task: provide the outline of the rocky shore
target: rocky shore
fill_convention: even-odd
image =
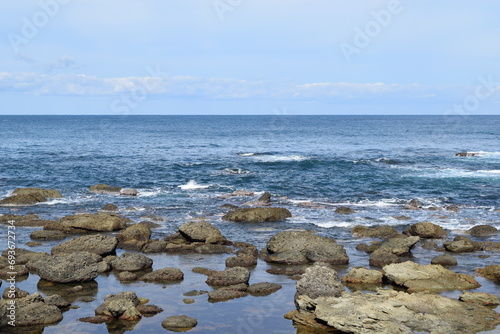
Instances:
[[[477,224],[463,234],[452,237],[450,231],[436,222],[421,222],[398,226],[357,226],[351,229],[350,240],[337,240],[318,231],[288,227],[273,231],[263,247],[250,242],[254,239],[229,240],[222,225],[217,226],[209,221],[216,219],[225,224],[259,224],[265,228],[294,217],[290,209],[276,206],[270,192],[258,197],[249,192],[236,192],[217,199],[225,212],[221,217],[194,218],[179,225],[173,233],[161,235],[154,230],[161,225],[161,217],[151,216],[139,222],[127,217],[126,211],[110,203],[97,212],[78,212],[53,220],[45,220],[34,214],[17,214],[15,210],[64,196],[58,190],[37,188],[18,188],[9,196],[0,200],[2,226],[15,226],[16,233],[29,235],[32,241],[25,245],[17,244],[13,268],[8,248],[4,250],[0,259],[0,276],[6,289],[0,300],[0,330],[9,331],[9,315],[15,314],[16,330],[42,333],[44,326],[58,325],[68,313],[77,312],[77,324],[106,324],[107,331],[121,333],[132,329],[145,318],[152,318],[158,331],[184,331],[205,326],[203,313],[190,305],[201,299],[224,311],[223,303],[234,300],[272,297],[284,288],[283,284],[259,279],[269,274],[278,277],[294,290],[281,305],[273,304],[273,312],[280,312],[293,323],[299,333],[315,333],[319,331],[343,333],[477,333],[494,330],[500,323],[499,304],[500,265],[486,265],[481,260],[499,257],[500,242],[490,240],[500,232],[493,226]],[[170,306],[167,310],[155,304],[162,300],[141,297],[141,287],[167,287],[179,285],[188,278],[204,289],[172,292],[183,307]],[[111,293],[98,300],[92,314],[81,314],[77,309],[82,302],[91,302],[100,288],[96,281],[114,276],[119,283]],[[134,189],[100,184],[89,188],[89,193],[135,198],[140,194]],[[401,209],[400,221],[404,222],[407,213],[414,210],[445,211],[454,212],[458,207],[426,208],[418,200],[409,200]],[[10,287],[7,280],[14,270],[18,283],[35,276],[37,287],[29,291]],[[475,271],[465,273],[456,258],[468,253],[476,262]],[[414,257],[413,251],[417,248],[437,255],[425,263]],[[336,214],[348,217],[356,210],[343,206],[331,208]],[[230,203],[232,197],[248,197],[243,208]],[[183,267],[161,266],[157,263],[182,263],[190,259]],[[494,291],[481,291],[485,281],[494,286]],[[35,248],[50,244],[50,249],[38,252]],[[283,309],[292,303],[296,309]],[[176,314],[178,308],[189,314]]]

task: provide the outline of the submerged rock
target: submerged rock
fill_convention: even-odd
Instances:
[[[151,229],[145,224],[140,223],[138,224],[134,224],[119,232],[116,237],[118,240],[118,246],[124,249],[141,250],[145,244],[149,241],[151,234]]]
[[[101,208],[101,211],[114,212],[118,212],[119,210],[118,206],[117,206],[113,204],[106,204],[105,206]]]
[[[186,331],[196,326],[198,321],[194,318],[189,317],[185,315],[181,315],[179,316],[172,316],[162,321],[162,327],[163,327],[168,330],[179,331]]]
[[[262,282],[264,283],[256,283],[249,286],[247,290],[249,294],[250,294],[254,296],[266,296],[271,294],[281,289],[283,287],[279,284],[275,283]]]
[[[172,282],[179,281],[183,280],[184,276],[183,272],[179,269],[175,268],[165,268],[163,269],[157,270],[147,274],[141,277],[141,280],[148,282]]]
[[[448,254],[445,254],[437,256],[431,260],[431,264],[433,264],[445,266],[456,266],[457,264],[457,260],[452,256]]]
[[[356,211],[348,207],[343,206],[339,206],[335,211],[335,213],[340,214],[345,214],[343,215],[352,214],[356,212]]]
[[[275,222],[284,220],[288,218],[292,217],[290,211],[284,208],[256,207],[258,208],[251,208],[237,209],[226,214],[221,218],[224,220],[236,222],[256,223],[263,222]]]

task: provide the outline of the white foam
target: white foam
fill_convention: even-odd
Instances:
[[[257,155],[259,156],[255,156],[256,159],[263,162],[277,162],[296,161],[303,161],[308,159],[310,158],[305,156],[299,155]]]
[[[139,193],[138,193],[137,197],[149,197],[156,196],[161,193],[161,189],[159,188],[155,188],[157,189],[143,189],[145,190],[139,189]]]
[[[178,188],[180,188],[183,190],[189,190],[204,189],[208,188],[212,185],[202,185],[198,184],[195,180],[189,180],[187,184],[183,185],[179,185]]]
[[[247,170],[239,168],[233,168],[235,169],[229,168],[225,168],[224,171],[225,173],[230,174],[250,174],[251,172]]]
[[[245,157],[253,156],[257,155],[257,153],[253,153],[252,152],[248,153],[238,153],[237,155]]]

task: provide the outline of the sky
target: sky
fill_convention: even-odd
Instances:
[[[375,114],[500,115],[500,0],[467,1],[463,0],[204,0],[0,0],[0,115],[39,114],[89,115],[214,114],[277,114],[281,115],[338,114]]]

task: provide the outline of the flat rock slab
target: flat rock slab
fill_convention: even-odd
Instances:
[[[275,222],[284,220],[288,218],[292,217],[290,211],[284,208],[267,208],[250,208],[238,209],[230,212],[223,216],[222,219],[225,220],[237,222],[255,223],[264,222]]]
[[[99,273],[99,265],[98,263],[102,261],[102,257],[96,254],[85,252],[80,252],[78,253],[66,253],[49,256],[44,256],[29,263],[30,267],[36,270],[37,274],[43,279],[48,281],[60,283],[85,282],[90,281],[97,277]]]
[[[447,269],[440,265],[420,265],[411,261],[407,261],[403,263],[391,264],[383,267],[384,277],[394,284],[405,287],[411,292],[422,291],[437,292],[457,290],[466,290],[479,287],[480,285],[475,279],[468,275],[464,274],[459,274]]]
[[[80,252],[85,251],[103,256],[115,254],[115,252],[118,242],[117,238],[103,235],[89,235],[75,238],[62,243],[52,248],[51,252],[54,256],[56,254],[65,253]]]

